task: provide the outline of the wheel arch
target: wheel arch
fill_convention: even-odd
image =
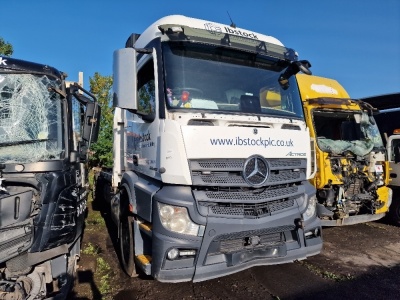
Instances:
[[[135,173],[131,171],[128,171],[123,174],[121,181],[120,186],[121,189],[125,189],[127,191],[128,201],[127,205],[131,205],[133,209],[132,213],[136,214],[137,212],[137,204],[134,187],[136,182],[138,182],[139,178],[138,177]],[[121,193],[120,206],[124,205]]]

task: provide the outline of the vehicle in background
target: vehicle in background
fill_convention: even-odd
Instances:
[[[388,166],[383,143],[377,126],[372,115],[373,110],[371,106],[361,101],[351,99],[345,89],[335,80],[317,76],[307,76],[303,74],[297,74],[297,79],[311,136],[315,141],[316,172],[311,181],[317,190],[317,210],[324,226],[336,226],[353,224],[381,219],[387,213],[392,197],[392,192],[388,185]]]
[[[393,191],[393,200],[388,213],[387,216],[391,223],[400,226],[400,148],[400,93],[395,93],[389,94],[368,97],[361,99],[379,110],[374,113],[374,117],[377,123],[381,135],[386,147],[388,156],[390,171],[389,185]]]
[[[0,279],[0,299],[65,299],[73,281],[75,266],[80,254],[80,246],[84,223],[88,191],[86,158],[91,142],[96,140],[98,129],[100,113],[95,97],[75,83],[66,88],[65,74],[49,66],[6,57],[0,57]]]
[[[98,187],[104,189],[103,195],[115,194],[105,200],[110,204],[112,218],[118,226],[122,266],[128,275],[136,276],[136,268],[162,282],[201,281],[237,272],[253,266],[284,263],[302,259],[319,253],[322,246],[321,227],[315,211],[315,190],[308,180],[310,173],[310,136],[304,121],[302,105],[294,74],[301,70],[308,73],[308,61],[298,61],[295,51],[284,47],[277,39],[247,30],[207,21],[180,16],[168,16],[157,21],[141,34],[132,34],[126,44],[126,48],[114,51],[114,164],[112,173],[102,172],[98,178]]]

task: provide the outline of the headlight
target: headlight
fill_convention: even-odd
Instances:
[[[377,186],[383,186],[384,184],[384,167],[383,163],[376,163],[374,169],[375,167],[375,174],[377,182]]]
[[[158,206],[161,222],[165,229],[173,232],[190,235],[197,236],[199,231],[200,226],[192,222],[189,216],[187,208],[159,203],[158,202]]]
[[[316,209],[316,198],[317,197],[313,196],[309,199],[308,205],[306,210],[303,214],[303,220],[306,221],[308,220],[315,215]]]

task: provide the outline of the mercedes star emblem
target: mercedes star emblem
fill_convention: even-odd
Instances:
[[[264,157],[257,155],[253,155],[246,160],[244,166],[242,174],[245,181],[250,185],[254,187],[259,187],[263,185],[267,180],[269,173],[269,169],[268,164]]]

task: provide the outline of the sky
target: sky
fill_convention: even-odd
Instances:
[[[306,59],[311,62],[313,75],[332,78],[341,83],[352,98],[358,98],[400,92],[400,0],[289,0],[225,1],[209,0],[193,1],[171,0],[167,1],[145,0],[69,0],[65,1],[49,0],[0,0],[0,37],[13,45],[14,51],[12,57],[49,65],[67,73],[70,81],[78,81],[78,71],[84,73],[84,88],[89,89],[89,79],[97,72],[104,76],[112,75],[112,61],[113,51],[124,47],[125,42],[131,33],[141,33],[150,25],[163,16],[177,14],[229,25],[231,18],[237,27],[275,37],[287,47],[295,49],[299,55],[299,59]]]

